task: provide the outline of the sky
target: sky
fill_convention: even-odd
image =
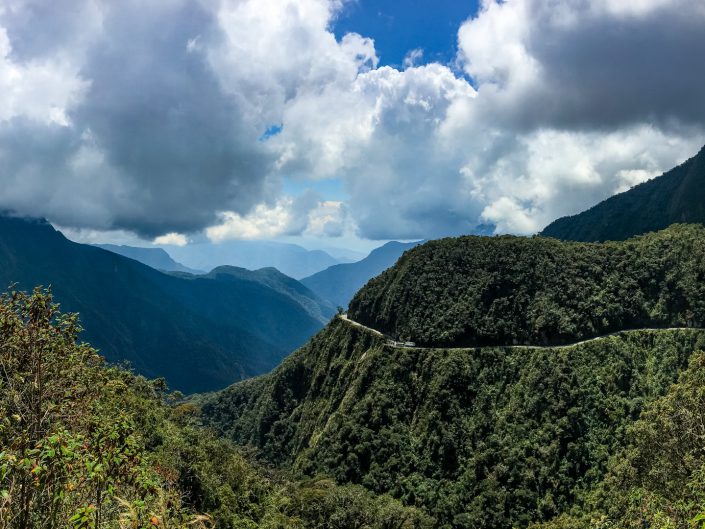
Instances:
[[[573,214],[685,161],[705,144],[705,0],[485,0],[479,1],[281,0],[3,0],[0,11],[0,210],[47,218],[75,239],[88,242],[179,245],[202,240],[261,239],[300,242],[307,246],[368,249],[386,240],[424,239],[490,230],[496,233],[532,234],[559,216]]]

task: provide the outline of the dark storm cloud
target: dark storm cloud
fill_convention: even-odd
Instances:
[[[20,0],[1,13],[0,22],[5,28],[12,43],[12,58],[22,61],[34,60],[52,56],[59,49],[76,46],[86,35],[86,31],[96,22],[100,15],[97,5],[91,2],[72,0]]]
[[[658,9],[647,15],[618,18],[583,16],[573,27],[553,32],[543,31],[539,24],[532,33],[529,49],[543,66],[551,87],[546,99],[550,104],[540,107],[547,121],[554,125],[567,127],[588,125],[611,128],[630,123],[650,121],[665,127],[675,120],[685,124],[705,125],[705,99],[699,87],[705,86],[705,19],[685,10]]]
[[[487,118],[522,133],[542,126],[568,130],[609,130],[638,123],[650,123],[664,130],[682,126],[705,127],[705,100],[700,89],[705,83],[705,9],[701,3],[678,0],[671,2],[642,2],[643,10],[635,4],[603,1],[567,0],[559,2],[547,0],[514,1],[510,6],[527,5],[524,12],[526,32],[521,36],[507,34],[504,40],[525,48],[527,55],[534,61],[538,79],[517,87],[516,94],[484,109]],[[499,85],[510,89],[499,77]]]
[[[574,213],[611,194],[662,172],[700,149],[705,133],[705,31],[705,5],[691,0],[643,0],[619,3],[609,0],[485,0],[479,13],[459,28],[459,65],[467,76],[439,63],[409,66],[402,71],[377,66],[373,41],[354,34],[337,40],[329,30],[341,3],[333,0],[84,0],[13,0],[12,8],[0,3],[0,209],[45,216],[64,227],[132,231],[149,238],[172,232],[192,233],[221,224],[223,238],[253,234],[341,233],[353,222],[360,236],[376,238],[425,238],[473,231],[479,223],[494,223],[500,231],[532,233],[557,216]],[[280,178],[340,181],[347,197],[281,196]],[[279,133],[259,141],[272,124],[279,124]]]
[[[225,209],[243,212],[263,198],[263,177],[267,170],[267,159],[252,140],[260,132],[243,122],[235,98],[224,93],[201,52],[187,49],[187,43],[210,38],[218,32],[210,15],[194,3],[187,3],[168,10],[153,9],[130,12],[121,7],[113,9],[107,14],[104,24],[110,31],[90,53],[83,70],[92,84],[83,102],[71,115],[75,122],[93,133],[99,146],[107,153],[107,161],[141,190],[134,198],[134,207],[116,216],[116,225],[150,235],[173,231],[194,231],[214,222],[216,211]]]
[[[50,208],[44,208],[56,223],[81,227],[129,229],[148,238],[171,231],[192,232],[214,223],[218,211],[229,210],[243,213],[266,198],[270,158],[257,138],[261,131],[245,118],[236,98],[223,91],[198,43],[220,38],[215,19],[198,2],[112,2],[101,7],[101,30],[92,36],[82,55],[79,76],[89,84],[76,105],[67,112],[72,127],[45,126],[59,136],[68,137],[65,150],[57,149],[53,135],[38,131],[30,134],[26,126],[12,134],[13,123],[2,124],[5,134],[23,138],[23,147],[7,152],[0,177],[6,183],[31,167],[46,166],[43,179],[37,176],[21,184],[31,198],[33,182],[38,186],[35,196],[49,193]],[[52,46],[45,36],[37,40],[23,34],[31,29],[18,24],[11,44],[19,43],[16,56],[28,61]],[[101,162],[77,170],[76,156],[81,156],[81,142],[88,158],[102,157]],[[87,193],[96,206],[77,213]],[[72,17],[61,17],[45,24],[74,25]],[[66,28],[50,32],[60,45],[66,37]],[[76,195],[67,197],[62,188],[73,188]],[[35,10],[25,20],[41,18]],[[66,198],[63,209],[56,198]],[[39,204],[31,210],[42,210]]]

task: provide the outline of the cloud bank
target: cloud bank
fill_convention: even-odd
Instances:
[[[333,237],[352,230],[369,239],[426,238],[472,232],[478,225],[492,224],[498,232],[532,233],[560,215],[575,213],[614,193],[656,175],[694,154],[705,141],[705,31],[705,4],[685,0],[622,2],[603,0],[488,0],[459,29],[457,61],[450,65],[423,62],[421,50],[410,50],[403,70],[380,66],[372,39],[353,33],[336,40],[331,28],[344,5],[343,0],[165,0],[110,2],[106,0],[14,0],[0,9],[0,208],[43,217],[75,230],[124,230],[145,238],[187,241],[186,235],[204,231],[213,240],[303,234]],[[301,181],[341,180],[346,197],[329,200],[309,191],[293,197],[282,192],[283,178]]]

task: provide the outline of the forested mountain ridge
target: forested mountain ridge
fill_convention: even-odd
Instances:
[[[86,330],[82,336],[97,346],[108,360],[115,362],[126,360],[140,373],[153,377],[165,377],[173,388],[188,392],[215,390],[241,379],[268,371],[322,327],[328,308],[315,313],[309,303],[305,306],[291,295],[274,289],[258,280],[196,276],[182,277],[162,273],[134,260],[91,246],[71,242],[45,221],[0,217],[0,284],[7,286],[16,282],[18,289],[30,289],[37,285],[52,286],[55,297],[65,311],[80,312]]]
[[[654,472],[668,473],[667,457],[649,457],[648,450],[668,450],[655,433],[649,437],[655,445],[639,444],[632,433],[635,427],[651,433],[652,425],[639,426],[642,411],[660,407],[696,352],[705,348],[705,226],[679,225],[621,243],[594,244],[563,242],[548,238],[464,237],[429,242],[406,252],[399,262],[363,288],[350,305],[350,317],[385,333],[412,339],[427,347],[394,348],[383,337],[338,317],[268,375],[244,381],[202,400],[202,420],[240,444],[253,446],[266,461],[310,476],[331,475],[340,483],[359,483],[376,493],[389,493],[406,504],[424,508],[443,529],[526,527],[533,524],[564,528],[594,527],[594,520],[611,520],[615,527],[640,527],[640,510],[628,504],[644,490],[658,491],[661,497],[643,496],[652,508],[649,519],[656,520],[690,493],[698,477],[696,464],[679,470],[678,489],[668,489],[669,477],[652,478],[647,461],[654,460]],[[677,507],[678,528],[705,507],[705,501]],[[634,330],[564,347],[550,346],[635,327],[654,327],[658,330]],[[689,413],[677,419],[697,429],[697,418]],[[463,344],[472,328],[473,347],[449,349]],[[516,342],[533,342],[545,347],[508,346]]]
[[[608,199],[582,213],[556,220],[542,231],[541,235],[565,240],[586,241],[623,240],[633,236],[663,229],[674,223],[694,223],[705,224],[705,146],[697,155],[664,174]]]
[[[423,345],[443,347],[517,344],[554,345],[571,343],[623,329],[661,327],[702,326],[705,318],[705,227],[698,225],[675,225],[665,230],[626,241],[599,244],[566,242],[540,237],[484,237],[470,236],[432,241],[406,252],[397,264],[369,282],[351,301],[349,313],[352,319],[386,334]]]

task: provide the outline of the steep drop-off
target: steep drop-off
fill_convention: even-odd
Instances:
[[[445,528],[507,528],[548,521],[584,506],[608,474],[613,461],[628,444],[628,432],[646,406],[663,396],[705,341],[705,226],[682,225],[622,243],[595,244],[569,243],[546,238],[464,237],[430,242],[406,252],[397,264],[363,287],[351,304],[348,317],[385,333],[410,339],[425,347],[401,348],[389,346],[382,336],[338,317],[270,374],[235,385],[202,401],[203,420],[239,443],[254,446],[265,460],[307,475],[331,475],[340,483],[359,483],[377,493],[388,492],[408,505],[421,506]]]
[[[376,492],[388,492],[410,505],[420,506],[434,516],[442,528],[494,528],[517,527],[553,518],[581,502],[584,495],[604,477],[610,457],[624,445],[627,426],[637,419],[645,404],[662,395],[686,365],[690,354],[705,343],[705,330],[635,331],[567,348],[400,349],[386,346],[382,338],[338,318],[270,374],[240,383],[207,399],[203,405],[204,419],[240,444],[254,445],[266,460],[310,475],[327,474],[342,483],[359,483]]]

